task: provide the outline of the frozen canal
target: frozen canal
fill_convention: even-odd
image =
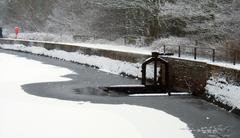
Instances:
[[[31,138],[35,137],[44,138],[80,138],[150,138],[169,137],[173,138],[204,137],[238,137],[240,134],[240,117],[225,111],[200,99],[189,96],[182,96],[132,97],[115,94],[109,96],[103,93],[99,93],[94,87],[111,85],[116,84],[139,84],[139,81],[126,78],[106,73],[87,67],[81,65],[49,58],[22,53],[0,50],[0,138]]]

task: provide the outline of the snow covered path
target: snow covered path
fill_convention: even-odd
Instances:
[[[112,105],[94,104],[82,102],[73,102],[47,98],[38,97],[27,94],[22,90],[21,85],[30,83],[62,81],[68,81],[69,79],[62,76],[75,73],[67,69],[41,63],[41,62],[28,59],[8,54],[0,53],[0,118],[0,137],[4,138],[73,138],[77,137],[88,138],[148,138],[171,137],[184,138],[193,137],[193,135],[185,123],[181,121],[177,118],[162,111],[139,106],[123,105]]]

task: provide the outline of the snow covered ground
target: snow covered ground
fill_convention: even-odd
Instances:
[[[32,40],[43,41],[60,42],[74,42],[74,41],[72,37],[73,36],[67,35],[63,35],[47,33],[34,32],[30,33],[25,32],[23,33],[19,33],[18,35],[18,39]],[[14,38],[12,39],[16,38],[16,37],[15,33],[11,33],[5,32],[8,30],[3,30],[3,33],[5,37],[10,38]]]
[[[75,73],[67,69],[45,64],[40,62],[13,55],[2,53],[0,53],[0,77],[1,75],[0,84],[0,137],[3,138],[55,138],[107,138],[157,138],[162,137],[181,138],[188,138],[193,137],[193,135],[185,123],[173,116],[162,111],[139,106],[125,105],[112,105],[94,104],[86,102],[76,102],[45,98],[30,95],[23,91],[20,85],[41,82],[66,81],[70,79],[63,77],[66,75]]]
[[[73,45],[73,44],[77,46],[78,45],[82,47],[85,47],[98,49],[102,49],[106,50],[110,49],[114,51],[118,51],[135,53],[142,54],[150,55],[151,54],[151,50],[150,50],[146,47],[140,47],[132,45],[129,45],[125,46],[124,43],[117,41],[111,41],[100,39],[94,40],[90,40],[86,42],[78,42],[74,40],[73,40],[71,35],[61,35],[45,33],[21,33],[18,35],[18,39],[25,40],[31,40],[43,42],[56,42],[64,44]],[[6,36],[9,38],[14,39],[15,39],[15,34],[10,34]],[[167,41],[169,41],[173,42],[173,39],[171,39]],[[157,46],[155,45],[160,44],[158,43],[154,45]]]
[[[234,84],[229,84],[226,80],[226,78],[214,77],[213,77],[209,79],[207,83],[206,90],[207,94],[214,96],[215,99],[220,102],[231,107],[233,108],[231,109],[236,109],[234,108],[240,109],[240,86],[232,85]]]

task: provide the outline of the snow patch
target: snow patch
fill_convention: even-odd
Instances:
[[[56,42],[74,42],[73,37],[72,39],[72,35],[63,35],[55,34],[39,32],[29,33],[25,32],[23,33],[19,33],[18,35],[18,39],[29,40],[47,41]],[[8,36],[9,38],[13,38],[14,39],[16,37],[14,33],[10,33]]]
[[[181,46],[186,46],[193,45],[192,41],[188,38],[182,37],[175,37],[171,36],[167,38],[162,38],[155,41],[150,45],[150,48],[153,50],[157,50],[163,52],[163,48],[164,44],[166,46],[171,46],[176,47],[180,45]]]
[[[226,78],[212,77],[207,81],[206,89],[206,93],[212,96],[214,96],[215,99],[220,102],[233,108],[233,109],[237,108],[240,109],[240,86],[232,85],[234,84],[229,84],[226,80]]]
[[[74,43],[75,44],[73,45],[84,47],[96,49],[101,49],[105,50],[118,51],[122,52],[131,53],[146,55],[151,55],[151,51],[144,48],[134,47],[124,46],[120,45],[116,45],[102,44],[97,44],[81,43]],[[73,43],[64,43],[67,44],[73,44]]]

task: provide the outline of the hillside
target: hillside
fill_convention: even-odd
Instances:
[[[114,40],[125,37],[128,41],[130,43],[140,38],[147,44],[149,44],[154,40],[171,37],[184,38],[193,42],[197,40],[201,42],[210,44],[223,43],[228,40],[236,40],[240,38],[240,0],[153,0],[98,0],[43,0],[39,1],[33,0],[0,0],[1,13],[0,23],[5,28],[11,29],[16,26],[20,26],[24,32],[46,32],[58,34],[79,35],[86,35],[104,39]]]

